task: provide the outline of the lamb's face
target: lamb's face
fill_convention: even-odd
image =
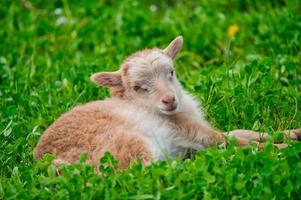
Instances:
[[[106,72],[94,74],[91,78],[92,81],[105,86],[114,87],[118,86],[123,88],[124,97],[132,101],[138,105],[142,105],[152,110],[156,110],[164,114],[170,115],[176,113],[181,103],[181,89],[173,68],[173,62],[182,45],[182,37],[178,37],[173,41],[170,44],[165,50],[155,49],[148,49],[136,53],[127,58],[121,66],[120,70],[116,72]]]
[[[181,95],[181,90],[178,82],[176,78],[173,66],[173,62],[171,58],[165,54],[162,50],[158,49],[153,49],[151,50],[145,50],[132,55],[124,62],[121,68],[122,80],[123,85],[124,89],[124,95],[128,98],[133,100],[137,103],[142,104],[151,108],[159,111],[165,114],[175,114],[180,103]]]

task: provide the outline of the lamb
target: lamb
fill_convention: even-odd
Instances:
[[[111,97],[101,101],[96,101],[81,105],[64,114],[45,131],[38,143],[35,150],[35,158],[40,159],[45,153],[55,153],[56,157],[53,163],[75,163],[83,153],[87,153],[88,157],[87,162],[97,167],[100,159],[105,152],[109,152],[118,160],[120,169],[126,168],[130,162],[139,159],[146,165],[158,160],[183,154],[189,149],[200,150],[215,144],[226,144],[228,137],[237,137],[237,145],[242,146],[249,145],[249,140],[258,141],[269,136],[246,130],[236,130],[227,135],[216,130],[205,120],[202,110],[194,98],[181,88],[180,84],[175,75],[173,63],[183,44],[183,39],[180,35],[172,41],[164,50],[158,48],[148,49],[137,52],[126,58],[117,72],[102,72],[91,75],[91,80],[98,85],[109,87]],[[284,132],[289,137],[296,140],[301,138],[301,129]],[[283,147],[283,143],[276,146]]]

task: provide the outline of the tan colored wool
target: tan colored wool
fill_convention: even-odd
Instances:
[[[98,85],[110,88],[111,98],[100,101],[91,102],[84,105],[77,106],[70,111],[64,114],[49,127],[42,136],[35,149],[35,158],[40,159],[45,153],[55,153],[56,157],[54,164],[77,162],[82,153],[88,153],[88,163],[98,166],[99,160],[105,152],[111,152],[119,162],[120,168],[126,168],[130,162],[139,159],[146,165],[154,161],[183,154],[190,149],[198,150],[214,144],[221,144],[226,142],[226,136],[213,128],[204,118],[200,107],[193,97],[183,90],[173,71],[173,61],[180,50],[183,42],[182,37],[178,37],[163,50],[155,48],[137,52],[125,59],[119,70],[115,72],[102,72],[92,75],[91,80]],[[237,145],[243,146],[248,145],[250,140],[266,139],[267,134],[243,130],[231,131],[229,135],[237,138]],[[300,139],[301,134],[300,130],[286,131],[286,135],[294,139]],[[286,146],[278,143],[279,147]]]

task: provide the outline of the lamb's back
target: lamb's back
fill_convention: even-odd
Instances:
[[[110,111],[122,104],[121,102],[117,101],[106,100],[104,101],[97,101],[75,107],[70,111],[64,114],[49,127],[44,133],[39,141],[35,150],[35,158],[40,159],[43,154],[55,152],[57,157],[60,157],[66,159],[70,162],[76,161],[83,152],[93,152],[95,148],[99,148],[99,145],[105,142],[108,143],[111,138],[121,130],[127,129],[128,130],[132,128],[129,122]]]

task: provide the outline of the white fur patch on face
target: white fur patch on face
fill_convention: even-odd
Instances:
[[[151,63],[153,67],[160,66],[162,67],[166,66],[171,67],[173,63],[172,64],[172,60],[160,52],[158,51],[154,51],[149,54],[149,55],[146,59]]]
[[[171,59],[158,50],[152,50],[144,53],[142,52],[137,56],[135,56],[127,61],[127,65],[129,66],[129,75],[135,79],[140,80],[142,79],[149,80],[155,77],[159,77],[162,73],[163,72],[169,70],[167,69],[171,69],[173,64]]]

